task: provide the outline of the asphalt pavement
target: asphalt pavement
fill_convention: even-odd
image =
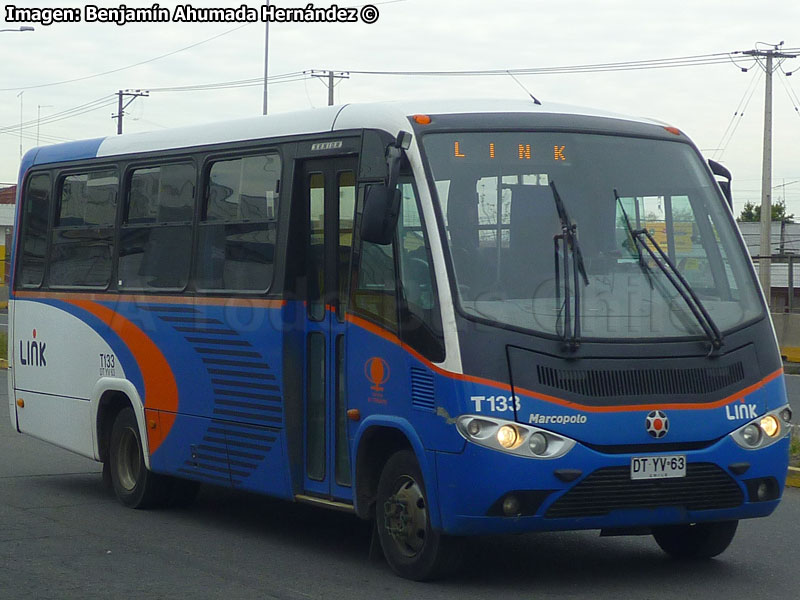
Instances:
[[[100,465],[11,430],[5,391],[6,373],[0,372],[0,599],[186,598],[296,600],[452,599],[456,600],[537,598],[611,600],[626,599],[675,600],[698,597],[708,600],[797,600],[797,567],[800,562],[800,490],[789,489],[773,517],[742,522],[731,548],[718,559],[696,563],[673,561],[665,556],[650,537],[600,538],[596,532],[568,532],[473,538],[468,544],[465,569],[443,583],[420,584],[396,578],[383,562],[368,559],[370,526],[348,515],[217,488],[204,488],[193,508],[138,512],[121,506],[101,484]],[[800,381],[794,380],[789,389],[800,391]]]

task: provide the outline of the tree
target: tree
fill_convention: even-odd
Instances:
[[[738,220],[741,222],[760,222],[761,218],[761,205],[754,205],[751,201],[746,202]],[[786,215],[786,207],[784,201],[780,201],[771,205],[772,221],[781,221],[787,223],[793,223],[794,214]]]

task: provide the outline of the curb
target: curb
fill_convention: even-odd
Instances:
[[[790,487],[800,488],[800,468],[790,467],[787,476],[786,485]]]
[[[783,366],[784,368],[784,374],[791,375],[800,375],[800,365],[799,363],[788,360],[786,355],[784,353],[786,349],[781,349],[782,357],[784,360]]]

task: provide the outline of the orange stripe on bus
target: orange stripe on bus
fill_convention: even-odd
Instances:
[[[156,344],[139,328],[126,318],[110,309],[91,301],[73,299],[70,303],[94,315],[116,332],[128,347],[137,363],[144,381],[144,400],[147,408],[162,411],[159,418],[161,431],[159,436],[152,436],[148,429],[148,447],[151,455],[156,451],[174,423],[178,409],[178,389],[174,375],[166,359]]]
[[[756,383],[715,402],[707,403],[659,403],[636,405],[588,406],[569,401],[565,399],[518,387],[513,390],[516,394],[530,397],[579,411],[595,413],[608,413],[652,410],[657,409],[684,410],[704,410],[718,408],[742,399],[747,395],[757,390],[783,374],[782,368],[768,375]],[[347,321],[388,341],[399,346],[436,373],[452,379],[494,387],[508,392],[512,392],[512,388],[509,384],[489,379],[447,371],[436,365],[400,341],[398,337],[380,326],[367,320],[351,315],[347,315]]]
[[[82,301],[103,302],[116,301],[144,304],[173,304],[207,306],[221,306],[265,308],[282,308],[287,304],[286,300],[274,299],[195,296],[168,295],[119,294],[113,293],[56,292],[42,291],[16,291],[15,298],[23,299],[32,299],[72,301]]]

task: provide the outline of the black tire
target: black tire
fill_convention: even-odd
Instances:
[[[122,410],[117,416],[112,429],[109,451],[109,460],[111,479],[114,491],[120,502],[129,507],[143,509],[163,504],[166,500],[170,488],[165,478],[149,471],[145,466],[143,448],[135,415],[131,407]]]
[[[707,559],[717,556],[726,550],[734,538],[739,521],[733,521],[699,523],[687,525],[677,525],[653,528],[653,536],[661,549],[674,558],[683,559]]]
[[[428,515],[428,504],[423,478],[414,454],[408,449],[393,454],[386,464],[380,476],[377,493],[376,518],[376,527],[383,553],[390,567],[399,575],[405,578],[418,581],[431,580],[454,572],[461,563],[462,554],[460,540],[440,533],[432,529]]]

